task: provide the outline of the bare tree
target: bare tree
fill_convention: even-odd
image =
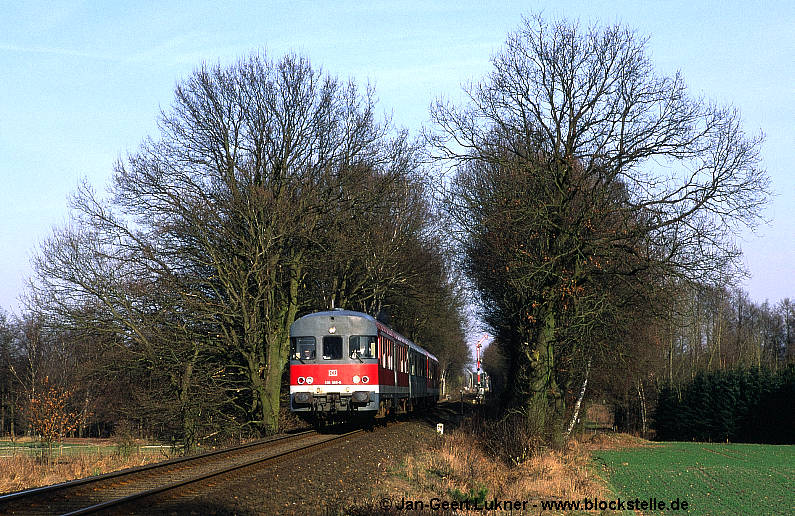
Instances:
[[[736,228],[754,224],[767,197],[768,178],[759,165],[760,137],[746,137],[736,111],[689,97],[681,76],[657,77],[645,52],[645,39],[620,26],[584,28],[565,21],[549,23],[537,16],[509,36],[505,49],[493,58],[493,72],[481,82],[467,87],[468,104],[460,108],[440,101],[431,109],[438,131],[431,137],[439,156],[454,167],[449,205],[463,248],[462,261],[479,292],[487,320],[511,353],[513,402],[535,425],[543,425],[549,414],[563,415],[563,393],[556,378],[557,350],[576,335],[582,355],[610,351],[609,342],[590,335],[597,325],[609,324],[629,298],[650,298],[650,289],[659,289],[672,279],[702,280],[731,275],[740,255],[730,236]]]
[[[785,298],[778,304],[778,310],[782,318],[784,327],[783,335],[784,343],[784,360],[788,363],[795,363],[795,307],[789,298]]]
[[[247,417],[245,424],[263,433],[277,430],[281,377],[287,359],[289,326],[306,303],[304,292],[307,273],[326,264],[326,244],[342,221],[385,204],[377,193],[392,184],[409,184],[416,150],[403,133],[393,134],[388,124],[375,119],[373,92],[322,74],[303,58],[290,54],[275,63],[255,55],[229,67],[203,67],[176,87],[174,105],[159,118],[160,137],[145,141],[138,151],[116,165],[110,199],[105,203],[85,187],[75,196],[76,222],[46,243],[36,265],[38,275],[33,284],[38,306],[76,322],[87,307],[98,307],[85,322],[120,337],[127,349],[137,350],[144,361],[165,374],[183,412],[185,433],[196,425],[196,390],[212,385],[228,394],[227,402]]]
[[[14,339],[15,331],[7,314],[0,308],[0,434],[5,434],[7,427],[13,441],[15,434],[15,417],[16,399],[18,395],[19,385],[12,370],[17,358],[12,351],[12,343]]]
[[[321,301],[310,308],[346,307],[376,314],[382,310],[387,296],[405,288],[413,280],[421,276],[423,272],[420,263],[409,264],[406,257],[418,253],[428,242],[427,229],[433,220],[427,201],[425,180],[417,174],[420,166],[416,159],[417,147],[402,136],[390,149],[383,149],[396,165],[380,172],[369,167],[357,167],[345,171],[346,185],[323,222],[313,234],[321,259],[308,273],[306,281],[309,295]]]

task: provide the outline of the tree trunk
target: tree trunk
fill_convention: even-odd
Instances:
[[[288,332],[278,332],[268,336],[267,360],[260,398],[261,403],[263,430],[266,434],[276,433],[279,429],[279,413],[282,375],[287,361],[289,346],[289,337]]]
[[[567,428],[564,438],[567,440],[577,420],[582,401],[583,400],[587,385],[591,363],[590,358],[586,366],[585,374],[582,386],[577,400],[575,404],[571,419]]]
[[[191,400],[191,390],[193,378],[193,371],[199,355],[199,346],[195,344],[193,354],[185,366],[179,388],[179,395],[183,440],[183,450],[185,454],[191,453],[197,442],[197,424]]]
[[[275,433],[279,430],[279,412],[282,375],[289,356],[289,329],[294,321],[298,311],[298,295],[301,273],[300,256],[291,267],[291,275],[288,299],[279,318],[277,329],[269,334],[266,339],[267,353],[265,359],[264,378],[259,378],[262,371],[258,371],[256,380],[260,387],[259,394],[263,431],[268,434]]]
[[[553,311],[548,311],[543,317],[535,331],[532,345],[525,347],[525,357],[524,371],[522,375],[525,379],[528,392],[523,403],[528,429],[535,434],[543,433],[556,419],[561,416],[565,406],[560,390],[557,385],[554,373],[554,351],[555,319]]]
[[[640,403],[641,423],[641,436],[645,438],[646,434],[647,422],[647,415],[646,406],[645,393],[642,380],[639,380],[637,384],[637,390],[639,398]]]

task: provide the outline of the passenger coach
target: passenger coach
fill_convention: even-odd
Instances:
[[[299,415],[323,419],[344,419],[356,416],[371,416],[433,404],[439,397],[439,369],[437,359],[431,354],[367,314],[337,309],[309,314],[295,321],[290,328],[290,394],[291,410]]]

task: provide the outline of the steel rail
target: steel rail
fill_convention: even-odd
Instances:
[[[364,430],[358,429],[298,448],[278,453],[267,457],[263,457],[241,464],[232,466],[184,480],[104,502],[63,514],[60,516],[73,516],[96,513],[103,510],[121,506],[129,503],[152,497],[171,491],[175,491],[186,486],[241,470],[272,461],[289,455],[298,454],[316,448],[321,448],[335,441],[363,432]]]
[[[197,455],[176,458],[162,462],[149,464],[108,473],[101,475],[74,480],[48,486],[39,487],[2,495],[0,495],[0,512],[10,504],[22,502],[26,500],[35,501],[41,498],[66,494],[68,491],[93,484],[100,486],[111,481],[118,481],[126,477],[134,478],[147,474],[166,474],[170,471],[178,470],[180,466],[185,467],[190,467],[192,462],[196,467],[206,464],[208,460],[221,458],[225,455],[233,456],[238,455],[242,452],[259,447],[272,445],[279,442],[317,434],[313,429],[307,431],[256,441],[242,445],[213,451]]]

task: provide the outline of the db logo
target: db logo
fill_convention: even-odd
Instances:
[[[338,370],[336,369],[332,369],[328,370],[328,376],[332,377],[333,376],[338,376]]]

